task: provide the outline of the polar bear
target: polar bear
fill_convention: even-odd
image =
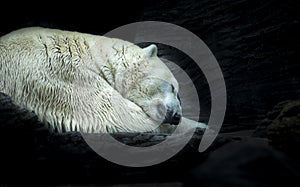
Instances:
[[[10,96],[16,104],[36,113],[39,120],[46,124],[52,130],[57,132],[74,131],[79,131],[87,133],[139,132],[157,131],[162,133],[166,129],[174,129],[178,124],[185,128],[199,127],[204,129],[206,125],[182,117],[182,110],[178,95],[179,85],[171,72],[157,56],[157,47],[153,44],[145,48],[141,48],[135,44],[119,39],[76,32],[38,27],[30,27],[14,31],[0,38],[0,91]]]

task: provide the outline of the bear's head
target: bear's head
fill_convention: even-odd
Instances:
[[[180,100],[178,94],[179,86],[177,81],[174,76],[170,70],[160,59],[157,55],[157,46],[153,44],[142,49],[143,57],[143,64],[146,60],[147,65],[143,71],[143,77],[139,79],[135,83],[126,94],[126,98],[130,100],[141,107],[146,114],[151,118],[161,124],[166,123],[178,125],[180,121],[182,114],[182,110]]]

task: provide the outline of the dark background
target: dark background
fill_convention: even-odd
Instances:
[[[173,23],[183,27],[193,32],[205,42],[217,59],[223,72],[227,88],[228,102],[225,120],[222,130],[226,132],[235,132],[240,130],[255,129],[279,101],[300,99],[300,65],[299,61],[300,43],[299,11],[300,3],[290,0],[239,0],[200,0],[170,1],[164,0],[136,1],[112,1],[104,2],[100,1],[88,2],[82,1],[65,3],[61,1],[19,2],[12,1],[2,7],[0,14],[0,36],[16,29],[29,26],[41,26],[88,33],[102,35],[109,31],[122,25],[138,21],[163,21]],[[210,98],[207,85],[201,78],[201,72],[192,75],[200,95],[200,102],[204,104],[202,116],[204,120],[208,118],[210,109]],[[183,63],[190,63],[191,59],[177,52],[162,45],[159,55]]]

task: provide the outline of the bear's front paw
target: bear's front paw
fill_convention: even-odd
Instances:
[[[197,126],[197,128],[206,129],[209,127],[204,123],[201,123],[199,122]]]

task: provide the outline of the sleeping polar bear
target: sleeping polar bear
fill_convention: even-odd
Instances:
[[[88,133],[117,132],[141,132],[154,131],[163,132],[175,128],[177,124],[185,128],[199,127],[205,129],[205,125],[182,117],[182,111],[178,95],[179,85],[170,71],[157,56],[157,48],[154,44],[143,49],[132,43],[123,40],[74,32],[36,27],[19,29],[0,38],[0,91],[9,95],[17,105],[35,112],[39,120],[47,124],[50,129],[58,132],[73,131],[79,131]]]

